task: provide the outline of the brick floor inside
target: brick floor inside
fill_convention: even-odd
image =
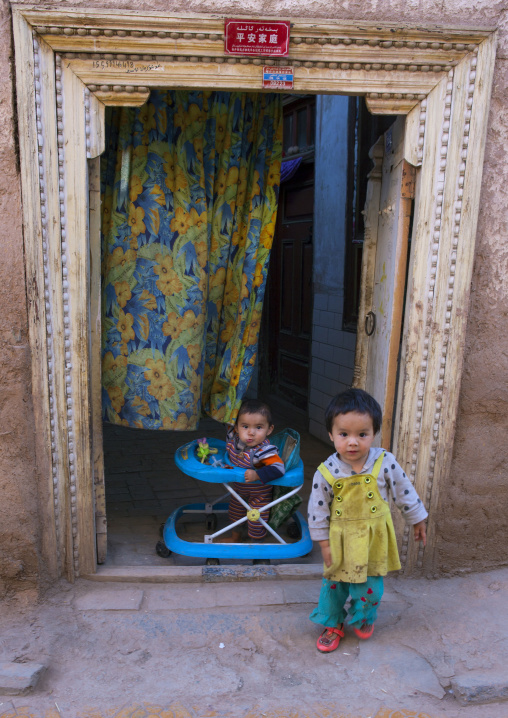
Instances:
[[[107,566],[137,566],[202,565],[205,559],[187,557],[174,554],[167,558],[160,557],[154,549],[160,537],[160,528],[172,512],[180,506],[189,503],[204,503],[224,495],[225,491],[223,485],[199,481],[183,474],[175,465],[174,456],[177,448],[190,441],[204,436],[225,439],[224,425],[209,418],[201,419],[198,431],[190,432],[149,431],[104,424],[104,445],[106,500],[108,528],[108,543]],[[276,432],[290,426],[300,433],[301,443],[300,452],[305,468],[304,485],[300,492],[303,502],[299,510],[306,517],[312,477],[317,467],[330,452],[330,447],[308,433],[305,418],[292,407],[271,397],[270,404],[273,412]],[[202,541],[205,530],[203,517],[189,515],[177,525],[182,540]],[[320,551],[316,546],[310,555],[286,561],[296,563],[321,563]],[[245,562],[233,560],[221,560],[222,564],[236,564]],[[281,535],[287,542],[291,540],[282,528]],[[226,525],[225,520],[219,520],[219,527]]]

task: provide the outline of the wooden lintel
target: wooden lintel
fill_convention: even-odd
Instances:
[[[137,91],[164,86],[178,88],[190,87],[199,88],[212,86],[218,89],[239,89],[254,91],[262,89],[262,68],[256,65],[224,62],[187,62],[156,60],[137,60],[133,62],[112,60],[104,63],[99,60],[64,57],[63,62],[94,92],[108,92]],[[441,72],[426,72],[384,71],[374,72],[363,70],[311,67],[295,67],[294,80],[294,91],[321,94],[337,93],[350,95],[379,94],[380,109],[386,104],[390,114],[407,114],[418,101],[427,95],[443,76]],[[97,94],[101,101],[106,103],[102,96]],[[383,98],[388,93],[392,99]]]
[[[57,35],[42,33],[41,37],[57,52],[88,53],[98,54],[117,54],[120,40],[123,53],[130,53],[147,55],[151,58],[159,56],[188,57],[219,57],[229,58],[224,53],[223,39],[213,40],[194,33],[194,37],[174,39],[170,37],[132,36],[101,36]],[[344,44],[338,45],[328,44],[324,45],[303,43],[298,45],[291,45],[288,57],[283,58],[284,62],[300,62],[373,63],[411,66],[416,64],[434,66],[456,65],[467,51],[453,49],[448,50],[428,48],[417,53],[410,47],[384,49],[381,55],[377,46]],[[233,57],[228,59],[238,63],[255,64],[279,63],[280,59],[257,58],[258,62],[253,62],[254,58]]]

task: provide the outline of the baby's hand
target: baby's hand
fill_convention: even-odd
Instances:
[[[246,483],[250,483],[258,481],[259,479],[257,472],[251,469],[247,469],[245,472],[244,476],[245,480]]]
[[[422,541],[424,546],[426,545],[426,525],[424,519],[416,524],[413,525],[414,535],[415,541]]]

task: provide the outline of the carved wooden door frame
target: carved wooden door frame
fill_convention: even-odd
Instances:
[[[104,113],[105,105],[142,105],[152,87],[215,88],[260,91],[262,59],[227,57],[223,50],[224,19],[216,15],[183,15],[73,8],[41,8],[32,5],[12,4],[13,13],[26,270],[38,464],[42,486],[43,555],[53,576],[75,577],[96,571],[95,509],[101,505],[94,495],[94,472],[100,489],[101,449],[93,440],[99,399],[91,381],[91,364],[97,365],[97,341],[92,342],[99,306],[90,285],[97,285],[98,190],[97,159],[103,150]],[[416,207],[404,342],[404,373],[401,378],[396,423],[395,452],[430,509],[429,540],[426,551],[412,547],[407,530],[402,529],[402,563],[406,572],[432,565],[435,540],[431,515],[450,467],[467,320],[486,131],[495,54],[495,29],[466,29],[294,19],[288,58],[278,62],[295,65],[295,93],[365,95],[371,113],[407,114],[405,159],[417,169]]]

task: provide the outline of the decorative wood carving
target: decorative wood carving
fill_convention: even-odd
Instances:
[[[369,110],[372,114],[408,114],[418,101],[423,99],[427,96],[420,94],[417,96],[412,93],[403,94],[399,93],[370,93],[366,95],[366,103]]]
[[[223,19],[215,16],[170,17],[151,12],[143,16],[143,30],[139,30],[139,13],[106,11],[52,10],[50,25],[47,11],[14,5],[23,9],[23,15],[36,31],[71,67],[86,85],[97,87],[93,90],[104,103],[117,105],[142,104],[144,94],[150,87],[167,86],[204,87],[212,83],[217,88],[259,89],[261,58],[241,58],[225,56],[223,50]],[[289,54],[286,58],[271,60],[271,64],[292,64],[295,68],[294,91],[316,93],[341,92],[348,94],[366,94],[369,107],[375,113],[405,114],[437,84],[438,80],[489,35],[489,30],[461,30],[440,28],[394,27],[387,24],[317,23],[296,19],[292,24]]]
[[[45,121],[42,97],[42,76],[40,45],[34,36],[33,41],[33,48],[35,103],[35,113],[37,133],[39,189],[41,224],[41,243],[43,270],[43,281],[46,333],[46,353],[48,404],[48,430],[50,441],[54,531],[55,535],[55,556],[57,565],[62,569],[62,553],[61,549],[62,535],[60,520],[61,508],[60,503],[58,439],[57,414],[56,409],[57,405],[55,377],[54,326],[52,308],[52,275],[49,249],[48,226],[48,170],[43,149],[45,144]]]
[[[223,18],[208,15],[176,16],[146,13],[140,30],[140,13],[75,8],[51,9],[13,3],[25,242],[37,428],[39,464],[50,469],[47,496],[43,509],[45,558],[56,576],[63,572],[70,578],[95,570],[94,471],[98,523],[104,524],[100,450],[90,441],[91,421],[97,427],[97,398],[90,386],[90,367],[96,361],[97,339],[90,348],[89,286],[97,283],[96,267],[90,276],[89,249],[97,252],[97,217],[88,225],[89,208],[97,210],[97,165],[87,167],[87,160],[98,156],[103,148],[103,121],[105,105],[143,105],[152,87],[260,89],[263,59],[226,57],[223,51]],[[408,114],[406,160],[421,167],[417,180],[416,212],[403,355],[405,370],[400,383],[397,417],[396,453],[432,512],[450,461],[447,451],[453,442],[473,254],[490,87],[496,41],[491,29],[421,28],[368,23],[314,22],[298,19],[293,22],[289,56],[269,63],[295,66],[295,92],[365,94],[372,113]],[[432,520],[429,526],[429,547],[425,554],[417,551],[402,528],[402,552],[406,572],[432,565]]]

